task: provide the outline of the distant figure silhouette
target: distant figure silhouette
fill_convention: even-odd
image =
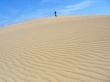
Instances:
[[[55,10],[54,15],[55,13],[55,17],[57,17],[57,12]]]

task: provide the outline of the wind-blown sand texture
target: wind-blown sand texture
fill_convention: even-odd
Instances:
[[[55,18],[37,19],[23,23],[7,27],[0,30],[0,82],[110,82],[110,16],[78,16],[74,17],[59,17]]]

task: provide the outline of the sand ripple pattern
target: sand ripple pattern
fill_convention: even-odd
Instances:
[[[0,82],[110,82],[110,22],[110,16],[102,16],[97,17],[65,17],[53,18],[37,21],[39,20],[34,20],[28,23],[23,24],[19,24],[5,29],[1,31],[0,32]]]

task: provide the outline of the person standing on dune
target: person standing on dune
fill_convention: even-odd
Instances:
[[[57,17],[57,12],[55,10],[54,15],[55,13],[55,17]]]

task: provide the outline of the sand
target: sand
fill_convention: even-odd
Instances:
[[[70,16],[68,17],[60,17],[54,18],[36,19],[7,27],[0,30],[0,82],[110,82],[110,16]]]

